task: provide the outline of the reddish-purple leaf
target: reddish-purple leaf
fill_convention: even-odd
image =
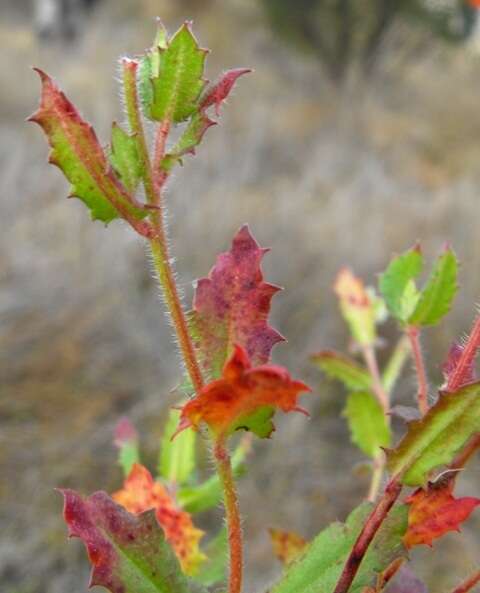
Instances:
[[[260,264],[264,255],[269,249],[260,248],[247,227],[243,225],[234,238],[231,250],[218,256],[216,263],[207,277],[198,281],[194,301],[194,308],[190,315],[190,326],[203,368],[207,377],[213,379],[220,377],[226,361],[233,351],[235,344],[242,346],[246,351],[251,362],[255,366],[268,362],[272,347],[285,339],[267,323],[272,297],[280,288],[264,282]]]
[[[78,537],[82,539],[86,547],[92,567],[90,586],[96,585],[105,587],[113,593],[189,593],[188,580],[181,571],[177,558],[165,538],[163,531],[157,522],[154,511],[149,511],[137,516],[129,513],[121,506],[117,504],[104,492],[97,492],[86,498],[71,490],[62,490],[64,497],[64,517],[68,527],[70,537]]]
[[[219,116],[220,107],[222,102],[226,100],[238,78],[246,73],[250,73],[252,70],[248,68],[239,68],[226,71],[214,85],[206,89],[200,103],[200,109],[204,110],[213,105],[215,106],[216,115]]]

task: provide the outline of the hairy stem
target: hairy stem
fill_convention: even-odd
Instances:
[[[463,469],[466,464],[471,457],[480,449],[480,434],[477,434],[471,437],[463,449],[458,453],[449,466],[449,469],[456,470]]]
[[[148,203],[153,207],[150,218],[156,232],[154,237],[149,240],[155,268],[164,297],[167,309],[175,329],[181,353],[187,370],[195,391],[199,392],[204,384],[203,377],[190,334],[186,317],[177,288],[173,266],[169,251],[163,215],[162,192],[166,177],[159,166],[165,154],[166,142],[171,123],[166,119],[157,128],[155,143],[154,166],[152,166],[145,137],[137,89],[137,74],[138,62],[123,59],[124,89],[127,114],[132,133],[136,134],[140,158],[143,165],[143,182]],[[243,563],[242,556],[242,539],[238,499],[229,455],[224,443],[221,441],[214,444],[214,454],[217,470],[223,487],[230,548],[230,580],[229,593],[241,593]]]
[[[423,357],[421,350],[419,338],[419,328],[412,326],[407,328],[406,333],[410,341],[411,348],[417,376],[418,384],[417,401],[419,410],[423,417],[429,410],[428,400],[428,386],[426,372]]]
[[[454,371],[449,378],[447,386],[447,391],[453,392],[460,388],[465,382],[465,378],[468,374],[480,346],[480,314],[476,319],[474,323],[470,334]]]
[[[474,586],[480,582],[480,570],[478,570],[474,573],[458,586],[454,590],[452,593],[466,593],[471,590]]]
[[[226,516],[228,532],[228,537],[230,552],[230,558],[229,593],[240,593],[242,588],[243,548],[241,523],[237,493],[233,476],[230,457],[223,438],[214,443],[214,456],[218,473],[223,487]]]
[[[338,582],[333,593],[347,593],[355,577],[363,559],[372,541],[381,525],[399,496],[402,489],[401,483],[394,479],[389,482],[382,497],[373,509],[356,541],[346,562]]]

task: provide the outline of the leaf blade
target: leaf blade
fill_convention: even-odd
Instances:
[[[367,370],[355,361],[340,353],[330,350],[324,350],[311,356],[312,362],[326,374],[329,378],[336,379],[342,382],[346,388],[356,390],[367,390],[371,388],[372,382],[371,378]]]
[[[169,482],[174,484],[181,485],[187,483],[195,469],[196,462],[195,458],[196,442],[196,435],[194,431],[185,431],[172,440],[174,434],[178,425],[180,414],[179,410],[170,410],[166,425],[162,436],[158,467],[159,475]]]
[[[441,465],[450,463],[454,456],[472,435],[480,431],[480,382],[462,387],[458,392],[442,393],[436,403],[422,419],[410,423],[406,434],[396,448],[387,452],[387,467],[391,475],[400,476],[403,483],[409,486],[425,486],[429,473]]]
[[[344,416],[347,418],[350,430],[352,442],[358,446],[367,456],[374,458],[381,453],[381,449],[390,445],[391,437],[391,433],[382,408],[375,397],[369,392],[363,391],[361,392],[353,392],[349,394],[344,412]]]

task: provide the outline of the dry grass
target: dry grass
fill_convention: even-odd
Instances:
[[[440,379],[437,365],[450,341],[469,326],[480,289],[476,269],[480,260],[478,230],[480,173],[478,101],[480,81],[478,64],[463,53],[452,55],[436,50],[407,70],[386,73],[367,88],[356,88],[341,100],[324,87],[315,64],[304,63],[276,44],[261,22],[253,1],[212,2],[209,9],[197,2],[185,3],[196,18],[201,39],[216,51],[210,60],[211,72],[232,65],[252,65],[257,73],[241,83],[224,114],[223,125],[213,131],[196,159],[189,160],[170,186],[171,240],[178,256],[179,275],[188,300],[193,279],[206,273],[218,252],[227,248],[233,232],[247,220],[261,243],[274,247],[265,264],[269,279],[287,288],[276,300],[273,314],[276,326],[289,338],[289,345],[279,347],[275,357],[317,387],[309,403],[313,416],[309,424],[302,418],[279,419],[275,445],[258,443],[249,476],[241,485],[245,517],[251,589],[266,584],[275,574],[265,528],[272,525],[295,529],[310,536],[327,522],[342,516],[361,496],[367,485],[349,469],[360,459],[350,446],[343,422],[337,418],[343,396],[308,368],[307,354],[324,346],[344,347],[345,339],[330,286],[338,267],[348,263],[372,282],[391,254],[421,238],[430,257],[448,240],[462,258],[462,294],[445,328],[427,332],[428,361],[434,380]],[[113,59],[124,50],[132,52],[148,45],[152,31],[133,11],[133,2],[112,2],[97,12],[81,42],[73,48],[39,47],[28,28],[20,22],[2,22],[0,62],[0,167],[2,183],[0,249],[0,428],[1,498],[0,582],[5,593],[79,593],[86,589],[87,565],[79,543],[65,545],[59,498],[52,491],[57,484],[85,491],[116,488],[119,478],[110,441],[112,428],[118,415],[128,412],[145,434],[146,460],[152,460],[172,386],[178,377],[174,369],[176,356],[140,241],[118,222],[106,232],[99,223],[91,224],[80,202],[63,200],[67,188],[58,171],[45,165],[46,149],[39,131],[22,120],[35,107],[39,84],[26,67],[34,62],[52,73],[106,139],[116,90],[111,71]],[[474,562],[480,548],[471,535],[479,520],[474,518],[462,537],[448,536],[433,563],[426,554],[421,570],[444,591]],[[161,13],[168,24],[179,22],[188,8],[143,0],[143,14]],[[411,397],[413,377],[401,384],[398,397]]]

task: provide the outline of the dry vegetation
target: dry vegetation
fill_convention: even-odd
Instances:
[[[251,588],[268,583],[273,573],[266,527],[279,525],[310,535],[348,509],[365,492],[365,479],[349,472],[356,459],[342,421],[337,419],[342,396],[308,367],[307,354],[323,346],[345,346],[331,287],[336,270],[347,262],[372,282],[393,251],[403,250],[420,237],[431,257],[444,241],[452,242],[463,262],[462,293],[445,327],[427,334],[432,360],[441,358],[452,339],[468,327],[480,294],[478,220],[480,204],[480,119],[478,113],[480,65],[462,49],[453,54],[434,48],[407,68],[392,67],[367,86],[351,89],[341,100],[321,81],[316,64],[306,62],[279,45],[268,32],[253,0],[194,2],[142,1],[142,14],[134,14],[134,2],[125,0],[99,8],[76,46],[39,46],[24,19],[3,19],[0,28],[0,169],[1,173],[0,262],[0,589],[6,593],[79,593],[86,590],[87,568],[80,542],[65,544],[65,529],[60,518],[61,499],[52,491],[57,484],[88,491],[118,487],[120,472],[113,466],[112,427],[120,414],[128,413],[145,435],[146,456],[152,461],[165,409],[173,400],[176,355],[140,241],[118,222],[108,230],[90,222],[81,203],[64,201],[66,186],[59,172],[46,165],[46,147],[37,129],[22,122],[37,103],[38,82],[28,68],[33,62],[53,74],[106,139],[116,90],[111,64],[119,53],[147,47],[153,32],[147,17],[159,12],[170,26],[193,14],[202,42],[215,49],[212,69],[251,64],[257,74],[243,80],[226,110],[222,126],[213,131],[195,161],[190,159],[170,187],[171,239],[177,253],[179,273],[188,299],[193,279],[207,272],[217,252],[226,248],[235,229],[248,220],[262,244],[274,246],[266,265],[269,279],[287,288],[274,305],[275,324],[289,339],[289,345],[279,347],[276,356],[315,385],[309,424],[302,417],[280,422],[274,445],[258,443],[248,479],[241,484]],[[445,590],[472,567],[480,547],[472,534],[480,519],[475,517],[463,538],[446,537],[435,566],[427,560],[421,569],[436,592]],[[399,386],[403,398],[412,393],[413,378]],[[331,441],[344,443],[333,457]],[[439,369],[431,365],[431,376],[439,380]]]

